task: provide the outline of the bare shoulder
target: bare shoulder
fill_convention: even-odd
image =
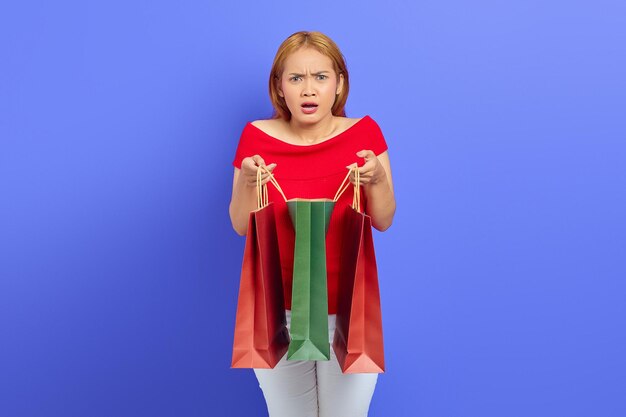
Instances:
[[[337,127],[337,131],[340,132],[344,132],[350,129],[358,123],[363,119],[363,117],[359,118],[338,117],[337,119],[339,122]]]
[[[277,138],[282,138],[283,141],[290,142],[288,139],[292,134],[290,131],[289,123],[281,119],[259,119],[250,123],[268,135]],[[338,116],[334,118],[335,120],[335,124],[332,135],[337,135],[349,129],[363,119],[365,117],[357,118],[351,118]]]
[[[348,128],[359,122],[359,121],[363,119],[363,117],[359,118],[350,118],[344,117],[346,118],[341,118],[344,119],[344,127],[347,128]]]
[[[257,127],[262,127],[266,126],[275,125],[279,123],[281,121],[278,119],[260,119],[252,122],[251,123]]]
[[[259,119],[250,123],[259,128],[274,129],[278,129],[282,128],[287,123],[280,119]],[[357,118],[339,117],[335,117],[342,122],[344,126],[348,127],[360,121],[363,117]]]
[[[269,135],[274,136],[280,136],[284,131],[284,124],[285,124],[282,120],[278,119],[262,119],[251,122],[252,125],[258,128]]]

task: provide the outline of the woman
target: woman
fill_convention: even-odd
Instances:
[[[242,132],[234,161],[233,191],[229,211],[233,227],[238,234],[245,236],[250,212],[256,208],[257,167],[265,165],[275,178],[288,198],[332,198],[348,172],[347,167],[356,163],[359,167],[363,211],[371,217],[373,227],[384,232],[391,224],[396,208],[387,145],[378,125],[369,115],[359,119],[346,117],[344,109],[349,89],[349,78],[344,58],[336,44],[324,34],[317,32],[297,32],[286,39],[278,49],[270,74],[269,87],[270,97],[275,110],[272,119],[255,121],[246,125]],[[271,417],[366,416],[376,383],[378,374],[342,374],[332,348],[330,361],[286,361],[286,354],[274,369],[254,369]],[[274,202],[283,279],[288,329],[290,324],[294,232],[284,198],[270,184],[268,200]],[[339,238],[344,210],[335,209],[330,220],[326,240],[327,262],[329,333],[332,342],[336,314],[340,242]],[[341,207],[352,202],[352,192],[344,192],[334,207]],[[261,178],[264,185],[269,179],[265,172]]]

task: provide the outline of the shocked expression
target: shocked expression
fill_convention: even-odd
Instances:
[[[332,110],[336,97],[340,93],[343,86],[343,77],[341,73],[338,81],[336,73],[333,68],[332,59],[311,48],[302,48],[289,56],[285,61],[284,70],[278,85],[278,94],[285,99],[286,104],[291,113],[292,119],[305,123],[314,122],[332,115]]]

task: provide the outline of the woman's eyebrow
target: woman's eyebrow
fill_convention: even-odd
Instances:
[[[311,74],[313,75],[317,75],[325,73],[329,73],[331,71],[324,70],[323,71],[319,71],[314,73]],[[302,76],[305,74],[295,73],[291,73],[288,75]]]

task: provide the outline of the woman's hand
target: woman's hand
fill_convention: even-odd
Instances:
[[[362,150],[356,155],[364,158],[366,162],[362,167],[358,168],[360,179],[360,184],[365,185],[363,188],[367,202],[365,209],[365,213],[371,217],[373,227],[380,231],[386,230],[392,223],[395,212],[396,205],[395,201],[389,156],[387,150],[377,156],[370,150]],[[350,179],[353,185],[355,182],[354,171],[351,171]],[[353,163],[351,167],[356,166]]]
[[[257,183],[257,171],[259,166],[265,166],[265,162],[262,157],[258,155],[253,156],[244,158],[242,161],[240,174],[245,182],[246,186],[251,187],[256,187]],[[269,180],[269,174],[263,170],[261,178],[262,182],[262,185],[266,184]],[[273,163],[266,166],[267,170],[271,172],[273,171],[277,164]]]
[[[258,166],[265,166],[264,160],[258,155],[244,158],[240,168],[235,167],[233,177],[233,187],[231,201],[229,208],[229,213],[234,230],[241,236],[246,235],[249,219],[249,213],[257,208],[258,200],[258,196],[256,191]],[[269,179],[269,175],[266,171],[262,171],[261,179],[263,184],[267,183]],[[276,163],[266,167],[271,173],[276,166]]]
[[[386,173],[385,169],[373,151],[369,150],[360,150],[356,155],[365,159],[365,163],[362,167],[358,168],[359,172],[360,185],[376,184],[386,179]],[[354,172],[351,172],[350,179],[351,183],[355,186],[355,176]],[[352,167],[357,164],[353,164],[349,166]]]

